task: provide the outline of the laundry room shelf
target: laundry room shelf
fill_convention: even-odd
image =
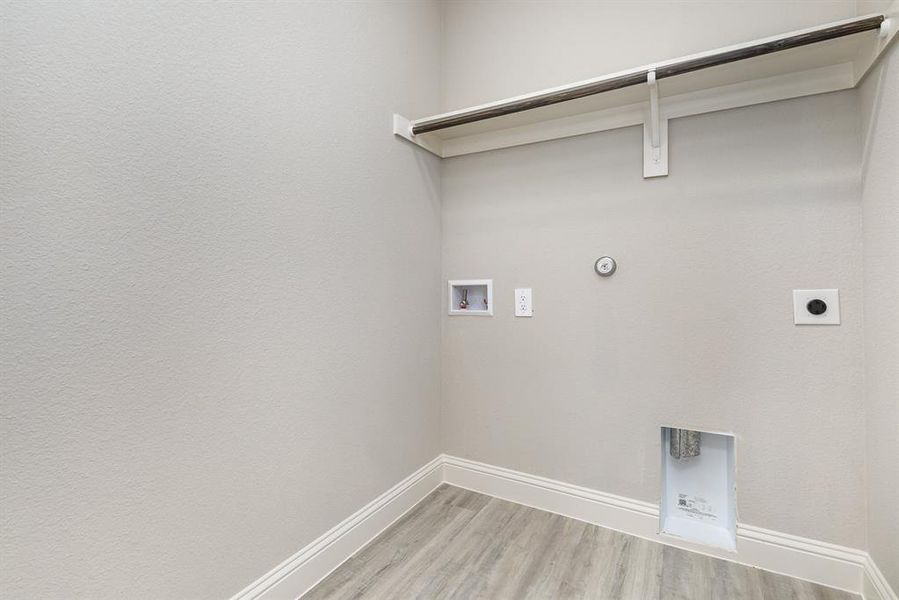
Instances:
[[[644,124],[644,177],[667,175],[667,125],[668,119],[851,88],[857,85],[894,37],[899,23],[899,0],[894,0],[889,10],[769,37],[614,73],[591,79],[446,113],[413,119],[394,114],[394,133],[443,158]]]

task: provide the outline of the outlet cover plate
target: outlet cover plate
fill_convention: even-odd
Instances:
[[[515,291],[515,317],[533,317],[532,288],[517,288]]]
[[[840,325],[840,312],[839,289],[818,289],[816,290],[793,290],[794,325]],[[825,301],[827,308],[824,313],[817,315],[810,312],[807,307],[809,302],[816,299]]]

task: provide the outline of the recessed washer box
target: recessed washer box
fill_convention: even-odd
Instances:
[[[493,316],[493,283],[491,279],[470,279],[468,280],[448,280],[448,314],[455,316]]]
[[[690,541],[731,551],[736,551],[736,493],[735,470],[735,437],[730,434],[700,431],[699,455],[685,458],[676,458],[672,456],[670,445],[673,428],[663,427],[661,431],[662,449],[661,461],[662,483],[660,510],[660,533]]]

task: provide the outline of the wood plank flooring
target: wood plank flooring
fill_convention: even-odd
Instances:
[[[443,485],[304,596],[303,600],[332,599],[466,599],[520,600],[527,599],[671,600],[860,600],[859,596],[745,566],[681,550],[553,514],[450,486]]]

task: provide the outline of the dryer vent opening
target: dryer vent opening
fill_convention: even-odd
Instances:
[[[661,431],[661,474],[660,533],[734,551],[736,545],[735,443],[733,435],[687,429],[663,427]]]

